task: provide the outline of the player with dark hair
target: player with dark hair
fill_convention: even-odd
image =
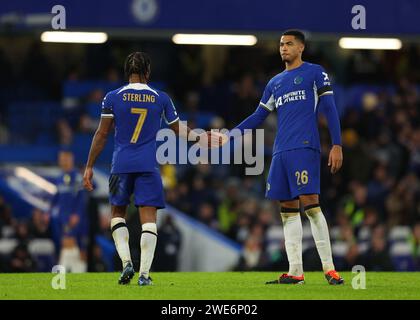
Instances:
[[[93,167],[97,158],[105,145],[107,137],[115,124],[114,147],[111,172],[109,180],[110,200],[112,209],[111,230],[116,247],[123,264],[123,270],[119,279],[119,284],[128,284],[134,275],[134,271],[129,248],[129,235],[125,219],[127,205],[130,203],[130,196],[134,193],[134,203],[139,209],[142,232],[140,241],[141,257],[138,285],[143,286],[152,284],[149,273],[153,258],[157,239],[157,232],[156,221],[157,209],[165,207],[162,181],[156,159],[156,135],[161,126],[162,117],[170,127],[178,135],[184,138],[207,139],[207,133],[198,134],[181,124],[173,103],[169,96],[164,92],[153,88],[148,85],[151,71],[151,62],[149,56],[142,52],[134,52],[129,55],[125,62],[124,71],[130,83],[106,94],[102,104],[101,120],[92,142],[84,175],[84,185],[87,190],[92,191]]]
[[[329,156],[328,164],[331,168],[331,173],[335,173],[341,168],[343,159],[341,141],[340,123],[334,100],[333,93],[328,75],[320,65],[310,63],[302,61],[302,53],[305,47],[305,36],[300,30],[288,30],[282,34],[280,41],[280,55],[285,64],[285,70],[275,76],[268,82],[259,105],[254,113],[236,127],[243,133],[245,129],[253,129],[260,125],[272,111],[277,110],[278,125],[276,139],[274,144],[272,161],[267,182],[266,197],[270,199],[279,200],[281,207],[281,216],[283,223],[287,256],[289,261],[289,271],[278,279],[267,283],[293,284],[304,283],[304,278],[302,258],[302,227],[300,213],[300,204],[310,220],[312,232],[318,252],[320,256],[325,276],[329,284],[335,285],[345,283],[334,268],[327,223],[319,205],[320,183],[320,145],[318,127],[318,111],[322,112],[326,116],[332,141],[332,146]]]

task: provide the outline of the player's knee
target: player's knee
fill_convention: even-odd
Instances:
[[[297,207],[291,208],[293,207],[282,207],[281,210],[281,217],[283,221],[286,219],[298,216],[300,215],[300,209]]]
[[[141,224],[150,223],[156,223],[157,213],[157,212],[156,208],[152,207],[141,207],[139,208],[140,212]]]
[[[125,219],[125,213],[117,212],[113,213],[112,214],[112,218],[121,218]]]
[[[280,207],[283,208],[299,208],[299,200],[293,200],[289,201],[279,201]]]
[[[304,207],[304,210],[306,214],[308,217],[309,218],[315,217],[322,213],[319,203],[313,203],[315,204],[308,205]]]
[[[308,195],[303,195],[299,196],[299,199],[300,201],[305,207],[308,206],[316,204],[320,203],[319,202],[319,198],[318,194],[306,194]]]
[[[125,218],[126,212],[126,206],[112,206],[111,212],[112,214],[112,218]]]

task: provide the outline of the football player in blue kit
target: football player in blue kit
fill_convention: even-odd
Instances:
[[[266,284],[297,284],[304,283],[304,276],[302,258],[302,226],[300,212],[300,204],[310,221],[313,236],[322,264],[324,273],[328,283],[334,285],[343,284],[344,281],[336,271],[333,262],[328,226],[319,204],[320,184],[320,145],[318,127],[318,111],[326,116],[332,141],[332,146],[329,156],[328,164],[331,168],[331,174],[335,173],[341,168],[343,159],[342,154],[340,124],[329,77],[323,68],[319,65],[302,61],[302,55],[305,45],[305,38],[303,33],[298,30],[288,30],[282,34],[280,41],[280,55],[285,64],[285,70],[275,76],[268,82],[259,105],[254,113],[236,127],[243,133],[245,129],[252,129],[258,127],[273,110],[277,111],[277,133],[274,145],[271,165],[267,181],[266,194],[267,198],[279,201],[281,206],[281,216],[283,223],[286,250],[289,263],[289,272]]]
[[[181,124],[172,100],[165,92],[153,88],[148,85],[151,69],[151,64],[149,56],[142,52],[133,52],[126,59],[124,69],[130,83],[106,94],[103,100],[100,123],[92,142],[84,175],[84,187],[89,191],[93,190],[92,180],[93,176],[93,167],[106,142],[107,137],[115,125],[113,158],[109,183],[110,201],[112,210],[111,229],[116,248],[123,265],[123,270],[119,279],[119,284],[128,284],[135,274],[130,254],[129,241],[129,235],[125,219],[127,205],[130,205],[130,197],[134,194],[134,203],[139,210],[142,232],[140,242],[141,251],[139,277],[138,284],[144,286],[152,284],[149,273],[153,258],[157,239],[156,215],[157,210],[164,207],[164,195],[161,177],[156,158],[156,135],[161,126],[162,118],[176,134],[186,139],[194,140],[207,139],[207,133],[198,134]]]

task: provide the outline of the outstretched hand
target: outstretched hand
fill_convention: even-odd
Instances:
[[[199,142],[201,146],[209,148],[217,148],[225,144],[228,140],[228,135],[217,132],[207,131],[207,132],[200,134],[200,138]]]
[[[328,165],[329,166],[331,166],[331,173],[333,174],[337,172],[338,172],[342,165],[343,161],[342,147],[339,145],[333,145],[333,146],[329,154]]]

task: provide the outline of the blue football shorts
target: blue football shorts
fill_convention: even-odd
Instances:
[[[109,180],[109,196],[111,205],[121,206],[130,204],[130,199],[131,195],[134,195],[134,203],[137,207],[146,206],[156,207],[158,209],[165,207],[162,180],[159,172],[144,172],[142,173],[125,173],[111,174]]]
[[[286,201],[296,199],[301,195],[308,194],[320,194],[320,162],[321,157],[319,151],[311,148],[303,148],[301,149],[296,149],[280,152],[273,156],[267,181],[266,192],[266,197],[275,200]]]

